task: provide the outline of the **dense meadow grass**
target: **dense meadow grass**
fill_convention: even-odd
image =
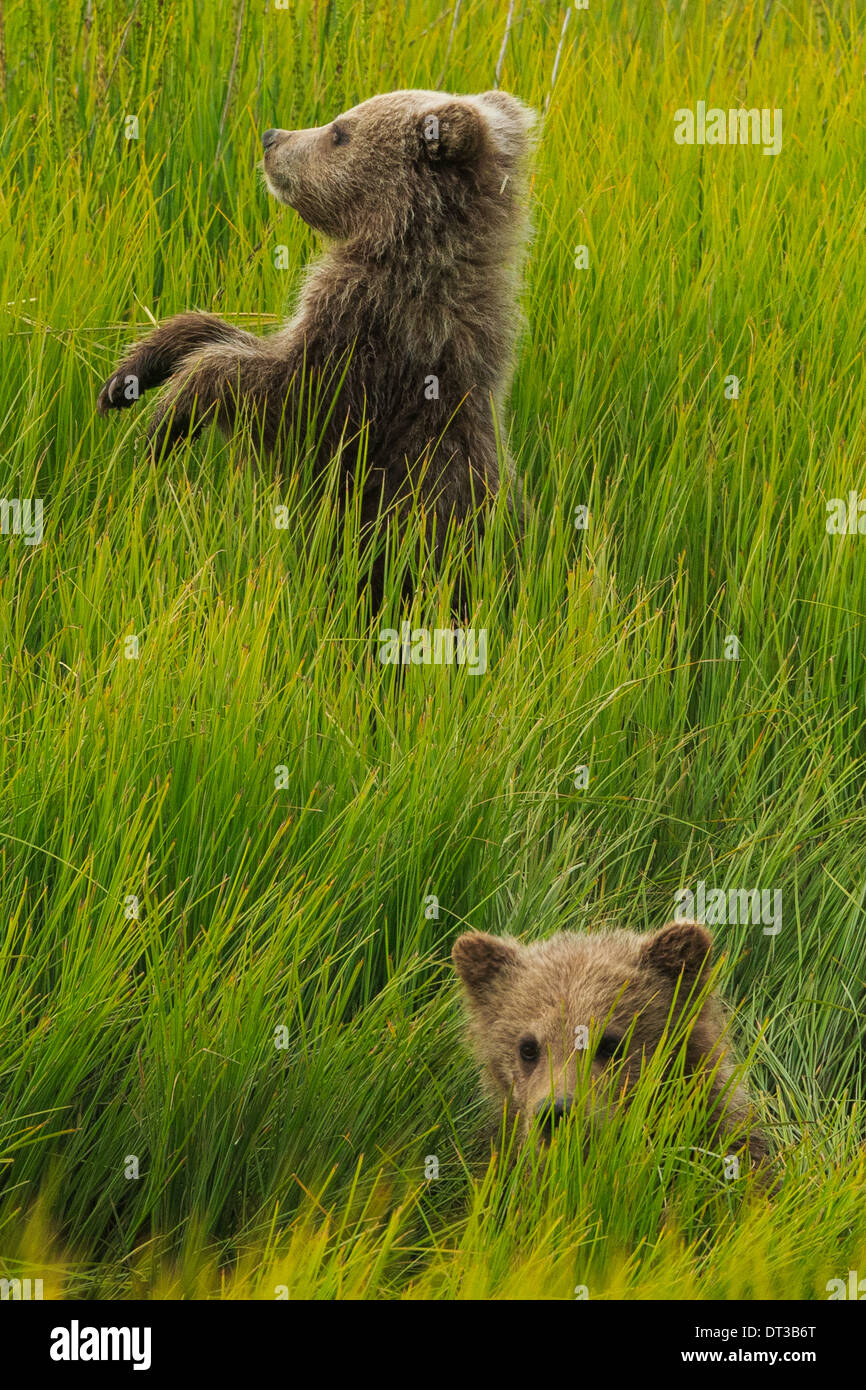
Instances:
[[[42,543],[4,534],[0,554],[2,954],[0,958],[0,1274],[43,1277],[46,1297],[575,1298],[826,1298],[826,1281],[866,1267],[863,1077],[866,857],[864,666],[866,538],[826,532],[827,504],[862,483],[864,446],[864,14],[856,3],[592,3],[581,12],[541,0],[504,0],[194,4],[189,0],[79,0],[72,8],[9,1],[3,18],[1,495],[44,500]],[[315,491],[305,451],[268,472],[213,432],[156,464],[142,442],[148,406],[106,421],[94,415],[95,394],[125,345],[156,318],[199,306],[265,332],[289,308],[317,239],[293,212],[270,201],[255,171],[262,128],[318,124],[375,92],[411,85],[474,93],[499,84],[545,112],[532,187],[534,223],[508,441],[531,503],[527,534],[515,568],[504,506],[473,548],[469,621],[489,634],[488,673],[379,663],[381,625],[447,625],[457,563],[416,571],[412,607],[399,608],[412,539],[391,557],[384,619],[358,601],[358,542],[350,524],[338,547],[334,486]],[[475,1069],[465,1049],[448,952],[466,926],[533,937],[610,922],[650,931],[672,916],[675,891],[698,883],[783,892],[783,927],[718,926],[719,978],[783,1174],[774,1195],[698,1153],[700,1094],[649,1074],[624,1122],[582,1141],[565,1131],[545,1160],[489,1143]],[[674,111],[697,103],[783,110],[783,151],[674,143]]]

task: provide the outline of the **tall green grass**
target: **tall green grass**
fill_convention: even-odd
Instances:
[[[863,16],[857,4],[592,3],[563,26],[564,5],[518,0],[502,58],[501,84],[546,112],[533,184],[534,221],[509,443],[530,500],[528,532],[513,575],[505,507],[472,552],[470,622],[489,633],[489,672],[380,665],[377,619],[357,599],[358,537],[351,523],[338,545],[334,486],[311,490],[308,461],[254,470],[244,443],[209,435],[156,466],[142,445],[146,406],[109,422],[94,416],[95,393],[127,342],[157,317],[198,305],[265,331],[290,304],[316,239],[294,214],[268,200],[254,170],[262,128],[317,124],[374,92],[410,85],[471,93],[492,87],[507,25],[505,4],[292,2],[290,8],[86,0],[74,8],[6,5],[0,273],[2,496],[44,498],[43,544],[1,538],[0,1273],[40,1275],[54,1296],[540,1297],[823,1297],[827,1280],[866,1265],[863,1207],[864,776],[864,538],[825,533],[826,502],[861,484],[865,449]],[[508,1148],[491,1159],[474,1069],[464,1050],[448,960],[453,935],[468,925],[532,937],[609,921],[648,930],[671,916],[676,888],[697,883],[783,890],[784,928],[719,927],[723,986],[785,1173],[774,1197],[687,1155],[697,1130],[688,1089],[666,1099],[650,1138],[638,1121],[658,1101],[648,1076],[641,1104],[589,1149],[564,1136],[545,1162]],[[675,145],[673,112],[696,103],[783,108],[783,152]],[[390,566],[384,624],[446,625],[459,562],[414,573],[416,596],[404,615],[398,601],[421,520]],[[291,272],[275,270],[276,246],[288,246]],[[577,504],[591,510],[588,532],[573,525]]]

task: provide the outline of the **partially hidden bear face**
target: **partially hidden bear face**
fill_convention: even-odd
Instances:
[[[294,131],[274,128],[263,133],[264,158],[261,165],[269,191],[280,201],[292,206],[310,226],[335,239],[345,240],[361,233],[376,244],[391,242],[428,221],[433,231],[437,216],[446,214],[455,198],[467,198],[475,190],[493,194],[514,171],[528,148],[535,114],[511,95],[497,91],[477,96],[456,97],[433,91],[405,90],[374,97],[350,109],[324,126]]]
[[[706,928],[694,922],[673,922],[649,937],[626,931],[580,935],[564,932],[530,945],[477,932],[466,933],[456,940],[451,956],[464,989],[471,1038],[489,1088],[518,1110],[524,1135],[533,1127],[543,1142],[551,1138],[554,1126],[572,1110],[597,1120],[609,1115],[636,1079],[645,1056],[654,1052],[679,1009],[688,1017],[686,1064],[693,1068],[717,1046],[719,1029],[715,1001],[711,998],[690,1017],[687,1000],[699,994],[708,970],[712,943]],[[617,1073],[615,1089],[610,1084],[612,1069]]]

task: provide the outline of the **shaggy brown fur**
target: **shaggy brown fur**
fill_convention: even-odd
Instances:
[[[186,313],[170,319],[133,348],[100,390],[98,411],[126,408],[145,391],[169,383],[147,431],[156,452],[196,433],[211,419],[230,434],[240,413],[250,414],[266,451],[281,451],[307,404],[300,379],[318,375],[329,391],[346,371],[319,450],[322,465],[368,422],[370,467],[362,502],[362,522],[373,523],[380,509],[400,508],[414,490],[436,517],[440,539],[450,516],[462,516],[499,489],[495,429],[504,437],[503,405],[512,370],[521,251],[527,234],[526,167],[535,116],[503,91],[468,97],[409,90],[373,97],[320,129],[265,132],[263,170],[268,189],[334,243],[308,273],[295,314],[280,331],[261,339],[205,313]]]
[[[543,1140],[550,1138],[554,1124],[579,1104],[587,1117],[609,1118],[614,1107],[603,1086],[607,1069],[616,1066],[617,1092],[627,1093],[641,1069],[642,1055],[654,1053],[668,1024],[683,1013],[686,1020],[709,970],[712,941],[705,928],[693,922],[673,922],[649,936],[621,930],[584,936],[565,932],[525,947],[515,939],[472,932],[459,936],[452,950],[453,963],[464,987],[470,1035],[488,1090],[518,1112],[524,1136],[534,1123]],[[721,1040],[725,1019],[720,1001],[710,993],[687,1026],[686,1065],[690,1072],[719,1065],[711,1088],[715,1106],[708,1121],[744,1141],[744,1132],[750,1128],[750,1101],[743,1089],[724,1088],[733,1073]],[[595,1054],[590,1069],[597,1091],[577,1098],[580,1057],[575,1050],[575,1027],[587,1027]],[[749,1153],[756,1161],[767,1157],[766,1141],[753,1127],[748,1138]],[[625,1037],[634,1022],[630,1043]]]

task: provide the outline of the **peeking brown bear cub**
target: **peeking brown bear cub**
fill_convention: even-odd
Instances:
[[[318,456],[322,465],[368,425],[368,464],[361,509],[362,524],[419,496],[442,539],[450,516],[461,517],[500,488],[496,437],[506,438],[503,406],[513,367],[521,252],[527,234],[526,169],[535,115],[515,98],[499,90],[467,97],[409,90],[373,97],[319,129],[265,131],[263,173],[270,192],[333,242],[323,257],[309,269],[293,316],[280,330],[262,339],[206,313],[189,312],[168,320],[131,349],[100,390],[99,412],[126,408],[147,391],[167,384],[147,433],[156,452],[194,434],[211,421],[230,434],[242,415],[252,421],[253,437],[267,452],[282,451],[309,409],[310,390],[325,389]],[[345,468],[351,473],[352,449],[345,449]]]
[[[720,1001],[712,992],[695,1008],[709,968],[712,943],[706,928],[694,922],[672,922],[650,936],[623,930],[584,935],[563,932],[526,947],[512,938],[469,932],[457,938],[451,955],[464,989],[470,1036],[488,1090],[518,1116],[522,1132],[549,1140],[557,1123],[572,1111],[595,1121],[609,1117],[637,1080],[644,1056],[656,1052],[680,1013],[686,1020],[686,1071],[714,1070],[708,1127],[734,1136],[734,1151],[747,1142],[750,1156],[759,1162],[769,1155],[763,1135],[751,1125],[751,1105],[744,1090],[729,1085],[733,1069],[723,1047],[724,1018]],[[581,1047],[588,1045],[592,1052],[589,1077],[582,1065]],[[604,1089],[605,1074],[616,1067],[616,1090]]]

